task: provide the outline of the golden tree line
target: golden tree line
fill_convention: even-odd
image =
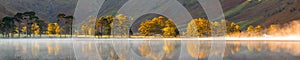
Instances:
[[[141,23],[139,28],[138,29],[138,30],[141,35],[145,35],[147,36],[151,35],[158,34],[162,35],[166,37],[174,37],[178,35],[178,31],[175,25],[172,21],[172,20],[169,19],[162,16],[158,16],[160,17],[156,17],[151,20],[146,20],[146,21]]]
[[[274,33],[276,29],[281,28],[277,25],[272,24],[269,28],[265,29],[260,25],[255,25],[257,26],[250,25],[248,26],[244,29],[238,24],[234,22],[229,22],[228,20],[214,21],[212,22],[204,18],[198,18],[190,21],[187,25],[187,32],[185,32],[185,36],[194,37],[211,37],[212,35],[212,33],[215,34],[220,34],[220,36],[223,35],[234,37],[258,37],[263,35],[264,34],[270,34]],[[146,21],[141,23],[139,28],[138,30],[140,35],[150,36],[152,35],[159,34],[164,36],[165,37],[174,37],[179,35],[175,24],[173,23],[171,19],[166,18],[162,16],[158,16],[160,17],[156,17],[151,20],[146,20]],[[212,30],[216,31],[214,32],[212,32]],[[222,32],[225,31],[227,32]],[[214,35],[217,36],[219,35]]]
[[[2,35],[5,35],[9,37],[9,34],[13,35],[18,33],[20,38],[20,33],[28,35],[45,34],[51,35],[52,34],[57,34],[55,35],[62,34],[73,34],[72,24],[74,17],[72,16],[66,16],[63,14],[58,14],[57,17],[59,22],[63,21],[64,25],[60,26],[62,24],[58,22],[51,23],[47,23],[43,20],[38,19],[38,18],[39,17],[35,16],[35,12],[26,12],[22,13],[18,13],[13,17],[5,17],[1,20],[0,27],[2,27],[0,30],[2,33]],[[277,25],[270,25],[270,28],[266,29],[263,29],[261,25],[254,26],[250,25],[245,29],[241,29],[240,25],[239,25],[234,22],[229,22],[228,20],[214,21],[210,21],[204,18],[196,18],[189,22],[187,28],[187,32],[185,32],[187,36],[196,37],[208,37],[212,36],[212,32],[214,34],[226,34],[230,36],[239,36],[243,35],[250,36],[260,36],[265,33],[270,34],[276,32],[276,29],[281,28]],[[120,26],[129,28],[129,26],[120,25],[121,24],[125,24],[129,22],[130,18],[124,15],[120,14],[119,14],[115,17],[111,15],[103,17],[97,18],[90,18],[90,20],[85,22],[81,26],[81,31],[79,30],[74,30],[75,34],[92,35],[111,35],[112,25],[114,19],[121,22],[117,22]],[[178,30],[172,20],[164,17],[163,16],[159,16],[141,23],[139,29],[138,27],[139,35],[150,36],[155,35],[157,34],[162,35],[165,37],[177,37],[179,34]],[[119,29],[125,31],[131,29]],[[226,30],[226,33],[223,33],[224,30]],[[213,32],[212,30],[217,30]]]

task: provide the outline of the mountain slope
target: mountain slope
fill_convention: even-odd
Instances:
[[[259,25],[257,24],[264,25],[262,26],[266,27],[269,25],[274,23],[281,24],[292,21],[293,20],[300,19],[300,8],[297,7],[300,6],[300,1],[296,0],[264,0],[260,1],[256,0],[249,1],[243,0],[220,0],[221,2],[222,7],[227,20],[237,22],[245,28],[246,26],[251,25]],[[0,17],[2,17],[7,15],[11,15],[17,12],[33,11],[37,12],[37,15],[41,18],[50,22],[56,20],[56,15],[60,13],[64,13],[68,15],[72,15],[73,14],[76,7],[77,0],[1,0],[0,3]],[[106,0],[99,12],[99,16],[114,15],[118,10],[127,0]],[[178,0],[182,5],[186,7],[189,12],[190,12],[193,18],[197,18],[206,17],[206,15],[200,4],[195,0]],[[136,22],[142,22],[153,17],[158,15],[153,15],[149,14],[147,15],[151,17],[144,18],[140,18],[138,19],[140,20]]]

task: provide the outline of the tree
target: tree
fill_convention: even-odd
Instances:
[[[240,31],[240,26],[239,25],[235,25],[233,31],[233,35],[238,36],[240,36],[241,30]]]
[[[178,31],[175,24],[169,19],[162,16],[158,16],[160,17],[156,17],[151,20],[146,20],[146,21],[141,23],[139,29],[138,29],[140,34],[148,36],[150,35],[159,34],[166,36],[174,36],[178,35]]]
[[[61,27],[56,23],[54,23],[54,30],[56,34],[56,35],[60,35],[61,29]]]
[[[0,31],[3,37],[5,36],[4,30],[5,31],[4,27],[4,23],[3,20],[0,20]]]
[[[99,17],[101,18],[96,19],[95,28],[95,35],[97,36],[101,35],[102,37],[103,32],[102,34],[102,30],[104,25],[104,19],[106,18],[103,17]]]
[[[18,13],[14,15],[15,21],[19,22],[18,23],[18,32],[19,30],[18,37],[20,38],[21,25],[23,17],[23,13]]]
[[[53,23],[49,23],[47,28],[47,32],[45,32],[49,35],[53,34],[55,32],[53,32],[55,28],[54,29],[54,24]]]
[[[274,34],[278,31],[279,27],[279,25],[275,24],[271,24],[269,28],[268,27],[268,32],[266,33],[271,35]]]
[[[83,35],[87,35],[87,26],[86,25],[82,25],[81,27],[81,31]]]
[[[105,30],[106,34],[109,35],[111,34],[112,23],[114,20],[114,16],[106,16],[107,23],[106,27],[107,26]]]
[[[63,19],[66,15],[62,13],[61,13],[57,15],[58,20],[63,20]]]
[[[26,22],[25,21],[26,27],[27,28],[31,28],[31,26],[35,21],[39,19],[36,15],[35,17],[36,13],[34,11],[30,11],[28,12],[24,12],[23,14],[23,18]],[[26,32],[27,38],[29,34],[30,37],[32,33],[33,32],[29,29],[27,29]]]
[[[65,16],[67,17],[63,17],[67,20],[65,24],[67,25],[66,26],[65,28],[67,33],[72,35],[71,36],[72,38],[73,33],[73,29],[72,29],[74,17],[72,16]]]
[[[164,28],[163,29],[164,33],[162,34],[166,37],[171,37],[176,36],[176,30],[175,32],[176,28],[174,27],[166,27]]]
[[[247,32],[249,36],[253,36],[254,31],[254,27],[251,25],[247,28]]]
[[[189,37],[196,37],[200,35],[199,33],[198,35],[198,29],[197,20],[192,20],[188,25],[187,29],[187,33]],[[196,33],[196,34],[195,35],[195,33]]]
[[[4,17],[2,20],[2,21],[4,24],[3,23],[5,31],[4,32],[7,37],[11,37],[8,35],[14,31],[16,26],[15,26],[14,22],[15,24],[14,19],[13,17]],[[13,34],[12,35],[13,37]]]
[[[54,34],[59,35],[60,33],[60,26],[56,23],[49,23],[48,25],[47,32],[45,32],[49,35]]]
[[[60,30],[59,31],[61,32],[58,32],[61,38],[61,34],[65,34],[66,33],[65,29],[66,25],[65,27],[66,23],[65,25],[66,22],[65,19],[64,19],[66,15],[61,13],[57,15],[57,19],[59,19],[54,23],[57,23],[60,27],[59,26]]]
[[[211,29],[212,31],[211,27],[211,23],[207,20],[203,18],[198,18],[199,21],[197,25],[199,26],[198,29],[198,33],[200,37],[211,36]]]
[[[116,17],[116,21],[114,21],[114,27],[117,31],[118,29],[118,32],[114,32],[114,34],[117,34],[121,36],[121,37],[125,36],[123,37],[129,37],[129,33],[130,25],[129,26],[130,23],[129,18],[126,16],[122,14],[118,14]]]
[[[220,30],[219,29],[221,25],[218,21],[214,21],[216,22],[211,22],[212,26],[212,30],[215,31],[211,33],[215,35],[213,36],[220,36],[222,34],[220,32],[222,31]]]
[[[115,18],[111,15],[103,17],[101,17],[97,19],[96,18],[96,22],[95,20],[96,24],[94,28],[97,29],[95,30],[99,32],[96,32],[96,35],[100,35],[98,34],[104,35],[102,34],[106,35],[110,35],[111,33],[112,23],[114,19]]]
[[[40,26],[36,23],[35,23],[31,25],[31,30],[32,30],[34,35],[33,36],[33,37],[38,34],[40,33]]]
[[[167,20],[166,22],[165,20],[165,27],[163,29],[163,33],[164,31],[163,35],[166,37],[175,37],[177,35],[176,30],[177,30],[175,25],[171,20]]]
[[[211,31],[210,22],[207,20],[203,18],[197,18],[199,19],[195,19],[191,21],[188,25],[187,32],[188,35],[192,37],[197,37],[195,36],[200,37],[211,36]]]
[[[24,25],[21,30],[22,33],[26,33],[27,29],[26,25],[25,27]]]
[[[230,22],[232,23],[226,25],[227,27],[227,32],[226,30],[227,34],[231,35],[230,34],[235,31],[234,30],[234,29],[236,25],[234,22]]]
[[[46,30],[47,26],[47,25],[45,21],[43,20],[37,20],[36,22],[39,27],[40,33],[39,34],[41,38],[41,36],[47,29]]]
[[[149,35],[150,35],[151,28],[153,27],[150,25],[154,23],[150,23],[152,22],[150,20],[146,20],[146,22],[142,22],[139,28],[140,29],[138,29],[140,34]]]
[[[261,30],[262,32],[262,26],[258,25],[257,25],[254,30],[255,35],[257,36],[261,36],[262,34]]]

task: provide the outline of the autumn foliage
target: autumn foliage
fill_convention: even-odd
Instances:
[[[160,34],[166,37],[174,37],[179,33],[175,32],[178,30],[177,29],[175,25],[172,21],[172,20],[169,19],[162,16],[158,16],[160,17],[156,17],[151,20],[148,20],[144,22],[142,22],[138,30],[139,30],[140,34],[143,35],[149,36],[150,35]]]

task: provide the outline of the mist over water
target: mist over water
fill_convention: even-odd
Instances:
[[[280,28],[275,28],[274,32],[275,31],[277,32],[271,33],[270,34],[270,35],[275,36],[298,36],[299,38],[300,34],[300,20],[295,20],[297,21],[293,21],[288,23],[284,25]]]

